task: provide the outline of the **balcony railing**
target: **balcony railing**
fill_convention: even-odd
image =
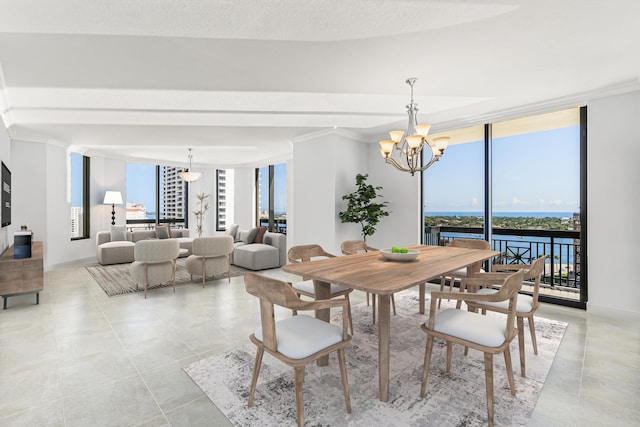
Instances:
[[[275,219],[274,221],[274,225],[273,229],[268,230],[274,232],[285,234],[286,234],[287,230],[287,223],[286,219]],[[263,227],[269,227],[269,222],[267,218],[260,218],[259,221],[259,225]]]
[[[580,289],[580,231],[544,230],[493,228],[492,232],[493,236],[491,245],[494,250],[499,251],[501,255],[493,262],[501,264],[530,264],[541,255],[545,255],[547,258],[541,282],[545,286],[575,289]],[[481,228],[443,226],[431,227],[426,226],[424,244],[444,246],[456,237],[483,238],[483,232]]]
[[[127,219],[126,222],[128,231],[141,230],[154,230],[156,226],[156,219]],[[178,218],[163,218],[158,220],[158,224],[170,224],[171,228],[184,228],[185,224],[185,220]]]

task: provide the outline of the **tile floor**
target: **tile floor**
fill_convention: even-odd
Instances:
[[[0,426],[228,426],[229,422],[180,368],[203,357],[231,349],[244,341],[259,322],[257,302],[245,294],[241,277],[209,283],[205,289],[196,284],[178,287],[174,295],[170,289],[151,292],[147,300],[140,294],[108,298],[80,264],[55,268],[45,274],[45,289],[41,294],[39,307],[33,304],[35,296],[27,295],[10,298],[8,310],[0,311]],[[568,322],[569,326],[531,420],[532,426],[640,425],[640,325],[594,316],[580,310],[544,305],[538,315]],[[276,268],[263,273],[275,277],[292,279],[290,275]],[[353,304],[364,301],[363,293],[353,292]]]

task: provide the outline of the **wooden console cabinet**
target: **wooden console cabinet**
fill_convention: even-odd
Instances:
[[[7,300],[9,296],[13,296],[26,293],[36,293],[36,304],[39,304],[39,292],[43,290],[43,246],[42,242],[33,242],[32,249],[32,256],[28,258],[15,259],[13,245],[7,249],[0,258],[0,294],[3,298],[3,309],[6,309]]]

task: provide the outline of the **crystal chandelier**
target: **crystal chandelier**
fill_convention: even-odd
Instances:
[[[178,173],[178,176],[182,179],[190,183],[195,181],[199,179],[202,175],[202,173],[196,172],[192,172],[192,159],[191,148],[189,148],[189,156],[188,154],[189,162],[189,170]]]
[[[430,143],[426,137],[432,125],[426,124],[418,124],[417,119],[418,105],[414,102],[413,95],[413,87],[417,78],[409,78],[405,81],[411,88],[411,102],[406,106],[409,119],[406,135],[404,131],[393,131],[389,132],[391,139],[380,141],[380,152],[386,163],[390,164],[402,171],[410,172],[412,176],[417,172],[422,172],[428,168],[442,157],[449,141],[449,137],[441,137],[435,138]],[[421,154],[425,146],[431,159],[425,164],[421,166]],[[395,148],[395,158],[392,156]]]

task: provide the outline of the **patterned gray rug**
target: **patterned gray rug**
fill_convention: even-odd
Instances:
[[[104,265],[87,266],[86,268],[93,278],[109,297],[134,293],[144,291],[144,285],[140,286],[136,290],[136,284],[131,278],[129,272],[130,264],[115,264],[102,266]],[[200,276],[194,276],[193,282],[186,269],[185,262],[186,258],[179,258],[176,263],[176,286],[187,284],[201,284],[201,280]],[[243,268],[231,264],[231,277],[241,276],[249,270]],[[148,287],[148,291],[168,287],[172,287],[173,283],[167,283]],[[226,279],[228,275],[225,274],[212,277],[208,277],[205,284],[218,279]]]
[[[407,291],[396,294],[397,316],[392,316],[391,332],[390,401],[384,404],[377,399],[377,328],[371,324],[371,308],[363,304],[352,308],[355,332],[351,345],[346,348],[352,413],[346,413],[336,355],[331,355],[329,367],[318,368],[314,363],[306,367],[304,388],[305,425],[316,426],[484,426],[487,422],[483,354],[472,349],[465,358],[462,346],[454,346],[451,373],[445,373],[446,347],[439,339],[434,346],[426,398],[420,399],[419,394],[426,337],[418,326],[429,317],[418,313],[417,292]],[[247,400],[255,356],[255,345],[248,343],[233,351],[201,360],[185,367],[185,371],[235,426],[279,426],[296,424],[295,398],[292,369],[265,353],[259,379],[253,408],[247,408]],[[526,356],[527,378],[521,378],[519,371],[519,355],[515,338],[511,349],[515,372],[516,396],[510,394],[502,355],[494,358],[494,394],[495,424],[503,426],[526,425],[533,410],[567,326],[566,323],[536,317],[538,356],[533,354],[527,328]],[[443,308],[452,304],[443,301]]]

